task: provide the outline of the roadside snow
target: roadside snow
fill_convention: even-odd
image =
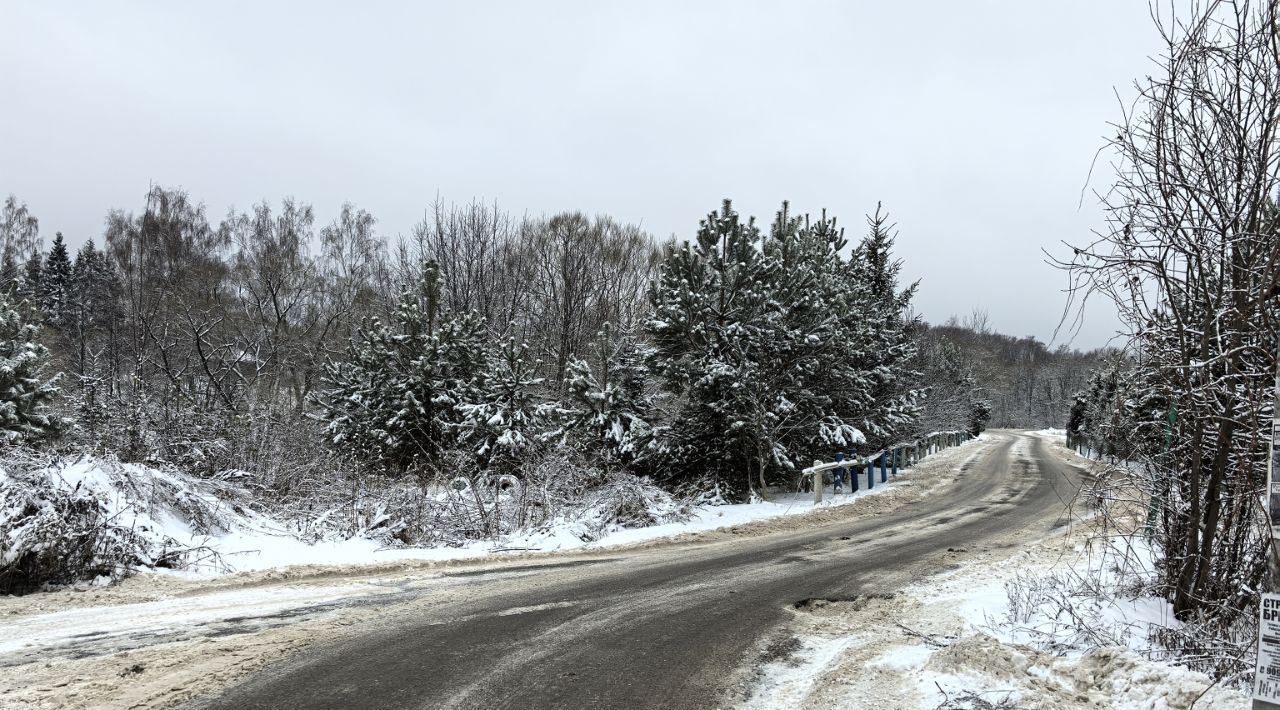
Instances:
[[[388,546],[370,536],[310,541],[299,538],[297,527],[257,511],[249,494],[231,481],[197,479],[141,465],[104,462],[87,457],[66,465],[52,467],[45,472],[56,487],[91,493],[105,504],[108,517],[117,525],[140,532],[164,547],[189,550],[184,570],[162,569],[140,570],[184,578],[203,578],[222,574],[303,566],[351,566],[403,561],[451,561],[504,553],[553,552],[633,544],[847,505],[910,484],[906,469],[886,484],[877,480],[874,489],[840,494],[827,485],[822,503],[814,505],[811,493],[773,493],[769,500],[740,504],[691,506],[682,520],[633,529],[614,524],[603,527],[587,513],[566,515],[545,525],[492,540],[476,540],[457,546],[419,547]],[[651,518],[662,520],[667,512],[654,509]]]
[[[864,707],[896,709],[1003,707],[1069,709],[1161,710],[1192,707],[1214,710],[1248,707],[1248,695],[1241,687],[1217,685],[1206,675],[1168,662],[1150,634],[1154,628],[1177,626],[1164,599],[1126,596],[1124,579],[1152,570],[1153,552],[1140,537],[1113,538],[1102,545],[1087,518],[1064,529],[1022,530],[982,548],[948,550],[940,562],[951,571],[930,577],[889,598],[869,597],[825,604],[818,610],[797,610],[787,628],[798,640],[799,650],[785,667],[775,664],[765,667],[778,678],[762,683],[740,707],[763,710],[803,707],[818,710]],[[1088,587],[1107,591],[1100,597],[1089,593]],[[834,661],[825,650],[839,647]],[[1070,456],[1064,447],[1054,446],[1059,455]],[[1032,433],[1057,437],[1055,431]]]

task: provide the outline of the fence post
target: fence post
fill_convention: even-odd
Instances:
[[[888,481],[886,453],[882,452],[879,457],[880,477],[881,482],[884,483]]]
[[[867,486],[868,490],[872,489],[874,485],[874,465],[872,461],[865,458],[867,479]]]
[[[850,456],[850,460],[853,465],[849,466],[850,482],[850,493],[859,491],[859,483],[858,479],[859,475],[859,469],[856,463],[856,458],[852,453]]]
[[[819,470],[815,470],[812,474],[811,478],[814,491],[814,505],[818,504],[822,502],[823,484],[823,472]],[[813,465],[816,467],[823,463],[819,460],[815,460]]]
[[[900,449],[896,448],[892,450],[892,475],[896,478],[898,472],[899,464]]]
[[[845,476],[845,470],[843,465],[835,470],[833,493],[843,493],[843,483]],[[836,462],[843,462],[844,458],[843,452],[838,452],[836,455]]]
[[[1280,353],[1277,353],[1273,413],[1269,441],[1269,454],[1267,464],[1266,506],[1270,539],[1270,544],[1267,549],[1267,572],[1262,579],[1262,597],[1260,601],[1259,615],[1263,618],[1258,627],[1259,634],[1254,695],[1252,710],[1274,710],[1280,706],[1259,697],[1264,682],[1274,682],[1275,676],[1263,663],[1275,652],[1275,642],[1268,643],[1270,653],[1264,656],[1263,649],[1267,615],[1268,601],[1274,602],[1275,593],[1280,591],[1280,487],[1280,435]]]

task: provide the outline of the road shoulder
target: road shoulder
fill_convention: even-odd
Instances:
[[[1248,698],[1238,689],[1216,687],[1208,677],[1165,662],[1150,660],[1128,646],[1080,643],[1052,648],[1027,607],[1039,581],[1098,563],[1094,523],[1087,510],[1076,509],[1070,523],[1031,541],[1020,531],[975,548],[959,544],[946,552],[948,570],[891,595],[812,603],[792,611],[788,627],[766,644],[789,650],[753,673],[753,685],[741,707],[756,710],[803,707],[817,710],[856,707],[895,709],[997,707],[1082,709],[1122,707],[1225,708],[1243,707]],[[1044,438],[1043,450],[1072,467],[1089,465],[1052,439]],[[1072,619],[1064,619],[1052,632],[1070,639]],[[1103,614],[1139,616],[1141,609],[1111,610]]]

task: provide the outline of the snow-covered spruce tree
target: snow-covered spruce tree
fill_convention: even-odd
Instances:
[[[886,442],[914,415],[916,393],[896,391],[911,353],[901,314],[888,314],[861,259],[845,260],[840,254],[847,244],[834,219],[794,218],[784,204],[767,238],[751,220],[742,221],[727,202],[723,210],[704,219],[695,243],[669,253],[650,294],[654,312],[647,329],[656,349],[648,360],[666,390],[679,400],[680,414],[657,434],[655,449],[672,475],[688,477],[709,473],[739,488],[763,488],[814,457],[826,457],[865,443],[864,427]],[[894,297],[904,304],[910,297],[891,288]],[[896,326],[897,335],[878,332]]]
[[[48,322],[61,330],[72,317],[73,265],[61,231],[57,232],[55,238],[39,276],[39,283],[37,291],[38,303]]]
[[[859,368],[872,378],[872,404],[860,423],[874,449],[892,445],[894,437],[908,428],[919,417],[924,392],[911,386],[919,375],[910,367],[916,356],[916,344],[911,332],[913,324],[906,315],[918,283],[899,288],[901,261],[891,255],[896,230],[878,204],[875,213],[867,217],[869,232],[854,251],[851,262],[855,267],[850,276],[871,287],[862,293],[864,300],[852,310],[863,316],[862,325],[867,326],[869,341],[856,361]],[[949,428],[959,428],[964,422],[955,420]]]
[[[485,377],[476,400],[457,405],[462,417],[459,428],[461,442],[472,450],[482,467],[497,471],[511,471],[518,467],[522,455],[529,454],[539,443],[556,408],[555,404],[546,401],[539,392],[544,379],[537,375],[541,364],[531,358],[528,343],[517,340],[514,334],[504,339],[500,352]]]
[[[59,394],[58,381],[61,373],[46,379],[43,371],[49,356],[48,349],[37,341],[38,328],[33,324],[26,322],[16,309],[4,298],[0,296],[0,437],[5,443],[14,444],[35,441],[57,435],[62,427],[62,422],[48,411],[48,404]]]
[[[970,402],[970,409],[966,425],[967,431],[973,436],[978,436],[985,430],[990,419],[992,410],[989,402],[985,400],[978,400],[976,399]]]
[[[20,298],[25,299],[33,307],[39,307],[39,300],[43,258],[40,252],[36,251],[27,259],[17,291]]]
[[[431,262],[424,265],[419,282],[403,295],[392,324],[373,318],[354,335],[345,360],[327,365],[318,399],[331,444],[372,468],[393,473],[410,471],[425,477],[438,471],[443,454],[456,445],[462,417],[459,405],[477,401],[487,366],[483,321],[473,313],[455,314],[441,313],[438,268]]]
[[[569,401],[563,427],[559,433],[594,458],[606,474],[620,465],[624,466],[633,462],[649,440],[651,430],[648,420],[652,404],[645,390],[645,379],[649,371],[643,362],[645,353],[633,337],[617,334],[607,322],[591,347],[590,360],[578,358],[571,359],[566,369],[566,385]]]

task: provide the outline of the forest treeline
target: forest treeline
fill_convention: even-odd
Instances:
[[[183,191],[156,187],[138,211],[111,210],[101,239],[87,239],[74,253],[60,233],[45,250],[36,217],[12,195],[0,215],[0,287],[14,305],[12,342],[23,343],[33,368],[48,350],[48,372],[61,371],[61,398],[31,369],[24,388],[34,391],[9,416],[10,440],[54,439],[54,446],[108,453],[127,461],[161,461],[196,472],[249,471],[269,485],[288,486],[288,471],[323,472],[337,468],[429,478],[454,470],[514,471],[547,450],[571,450],[601,471],[626,470],[673,482],[720,481],[739,491],[791,481],[798,467],[838,451],[885,446],[935,429],[1060,426],[1094,356],[993,333],[981,314],[933,328],[910,312],[915,285],[900,283],[892,225],[879,210],[868,218],[864,234],[850,241],[834,218],[793,215],[785,204],[766,228],[726,203],[703,221],[692,240],[660,242],[633,225],[573,212],[519,219],[489,204],[433,205],[408,236],[385,237],[371,214],[347,203],[330,223],[317,226],[312,206],[293,200],[231,212],[218,221]],[[57,416],[37,422],[46,403]]]
[[[1063,344],[1053,348],[1032,336],[1017,337],[994,332],[986,310],[975,309],[965,317],[953,316],[941,325],[920,324],[921,355],[919,362],[921,380],[930,386],[931,403],[926,413],[927,425],[938,429],[961,415],[961,409],[973,401],[986,402],[990,410],[989,426],[1000,428],[1062,428],[1068,411],[1109,349],[1077,350]]]

